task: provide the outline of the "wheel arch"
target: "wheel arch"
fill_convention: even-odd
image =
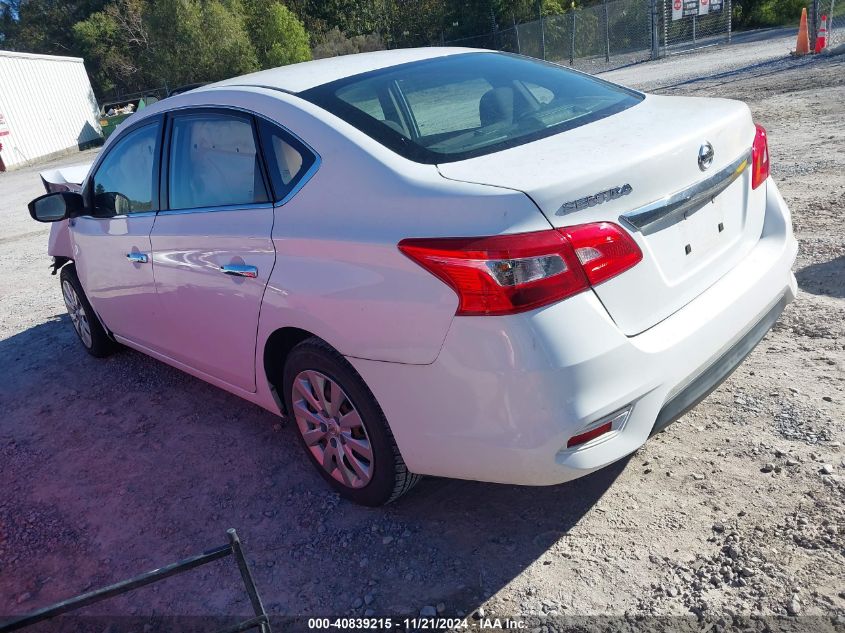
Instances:
[[[284,367],[288,356],[295,346],[301,342],[310,338],[321,338],[313,333],[304,329],[290,326],[277,329],[271,333],[264,344],[263,357],[263,365],[266,379],[270,390],[276,403],[283,415],[287,415],[282,389]]]
[[[72,268],[82,290],[91,306],[92,312],[110,340],[116,343],[113,331],[108,327],[94,306],[90,302],[82,280],[78,274],[75,261],[72,257],[57,256],[53,256],[53,263],[51,266],[52,270],[51,275],[55,275],[65,268]]]

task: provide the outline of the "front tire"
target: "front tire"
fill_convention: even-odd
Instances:
[[[421,479],[407,470],[381,408],[365,383],[344,357],[319,338],[310,338],[298,344],[290,353],[285,364],[283,383],[286,408],[296,427],[297,435],[309,458],[326,481],[343,497],[365,506],[379,506],[393,501],[412,488]]]
[[[106,357],[114,351],[115,345],[106,333],[85,294],[75,270],[75,266],[71,264],[63,267],[60,273],[60,278],[62,293],[71,321],[80,341],[88,353],[95,357],[100,358]]]

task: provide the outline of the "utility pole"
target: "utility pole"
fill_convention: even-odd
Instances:
[[[732,28],[732,0],[725,0],[725,4],[723,7],[723,11],[725,10],[725,6],[727,7],[727,42],[730,43],[731,42]]]
[[[651,59],[654,60],[658,59],[659,55],[659,25],[658,0],[650,0],[650,18],[651,50]]]
[[[545,27],[544,23],[543,4],[543,0],[538,0],[538,5],[539,19],[541,40],[540,43],[541,53],[541,57],[544,61],[546,58]]]
[[[499,48],[497,41],[497,24],[495,15],[493,7],[491,2],[490,9],[491,30],[492,44],[493,44],[492,48],[498,50]]]

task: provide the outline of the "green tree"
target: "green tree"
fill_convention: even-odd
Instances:
[[[462,29],[469,24],[469,17],[475,13],[468,8],[458,9],[458,4],[442,0],[392,0],[389,6],[391,27],[389,34],[389,43],[393,46],[423,46],[439,41],[445,30],[447,36],[452,37],[461,36],[463,30],[457,35],[444,26],[455,21],[459,22],[458,29]],[[480,0],[473,0],[466,5],[474,4]],[[490,23],[488,14],[488,28]]]
[[[4,36],[3,47],[7,49],[47,54],[66,55],[79,55],[79,50],[73,32],[73,24],[86,18],[92,13],[101,10],[107,0],[15,0],[6,3],[8,8],[4,13]]]
[[[336,27],[324,34],[316,41],[312,52],[315,59],[327,58],[342,55],[381,50],[385,48],[384,42],[379,34],[359,35],[348,37]]]
[[[249,0],[244,6],[246,13],[246,23],[250,39],[256,52],[258,64],[263,68],[275,67],[310,60],[311,54],[308,35],[303,24],[291,10],[279,2],[266,2],[262,0]]]
[[[802,8],[811,6],[810,0],[736,0],[733,4],[733,17],[737,26],[741,28],[753,28],[763,26],[768,26],[797,23],[800,18]]]
[[[145,19],[151,38],[150,63],[149,72],[160,78],[170,87],[202,81],[214,81],[258,70],[257,54],[247,34],[242,5],[236,0],[225,2],[221,0],[157,0],[147,4]]]
[[[256,51],[247,32],[245,12],[240,0],[113,0],[103,10],[93,13],[72,28],[75,40],[86,58],[96,87],[101,94],[112,92],[131,92],[151,88],[166,87],[171,88],[194,82],[214,81],[257,70],[259,66]]]
[[[388,28],[389,15],[396,4],[415,5],[418,0],[287,0],[286,3],[304,24],[307,30],[315,35],[320,36],[334,28],[350,36],[385,32]]]
[[[13,41],[17,31],[17,26],[18,22],[15,18],[15,8],[9,3],[0,2],[0,45],[4,48],[8,48],[9,42]]]
[[[101,94],[120,92],[132,92],[146,88],[150,58],[150,38],[143,16],[144,5],[143,0],[120,0],[93,14],[85,20],[76,23],[73,28],[74,35],[88,66],[94,84]]]

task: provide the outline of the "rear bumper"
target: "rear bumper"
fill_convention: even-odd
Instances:
[[[625,457],[707,395],[727,377],[767,332],[785,305],[795,297],[796,285],[791,269],[797,250],[788,210],[772,180],[767,181],[766,220],[760,240],[747,257],[709,289],[673,315],[638,336],[627,337],[620,332],[594,293],[588,292],[531,313],[502,317],[455,317],[437,360],[429,365],[406,365],[349,358],[382,405],[409,470],[422,474],[526,485],[549,485],[575,479]],[[628,406],[633,407],[623,426],[580,446],[567,450],[567,440],[590,425]]]
[[[698,404],[727,379],[764,337],[772,327],[789,301],[788,295],[784,295],[758,323],[734,345],[707,368],[685,388],[666,402],[660,411],[651,432],[651,436],[657,434]]]

